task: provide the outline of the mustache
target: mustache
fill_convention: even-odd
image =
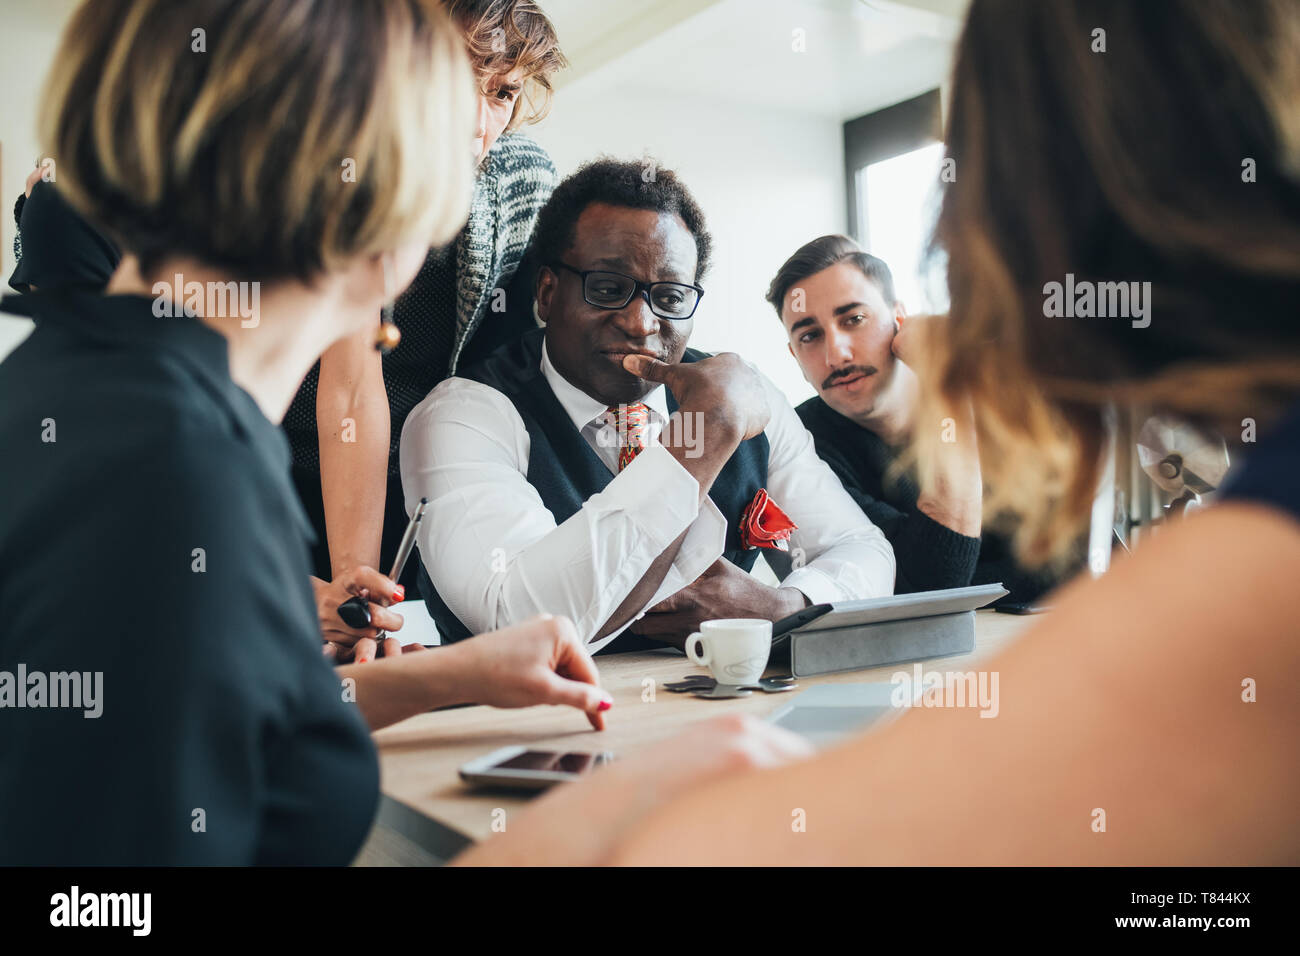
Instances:
[[[859,375],[868,376],[876,374],[878,370],[874,366],[863,365],[861,366],[851,366],[837,370],[827,377],[821,386],[822,390],[828,388],[845,379]]]

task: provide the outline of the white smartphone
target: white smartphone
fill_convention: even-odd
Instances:
[[[523,746],[503,747],[459,767],[459,776],[469,784],[488,787],[535,790],[543,790],[555,784],[578,779],[614,758],[610,752],[586,753],[531,750]]]

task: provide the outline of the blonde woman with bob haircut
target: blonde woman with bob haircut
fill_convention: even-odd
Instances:
[[[1227,865],[1300,863],[1300,640],[1300,480],[1300,8],[1291,0],[1136,3],[1125,0],[973,0],[958,49],[946,142],[957,173],[944,196],[935,239],[949,257],[950,321],[927,331],[929,406],[917,420],[940,422],[938,409],[972,401],[992,514],[1004,507],[1019,513],[1022,554],[1045,559],[1069,543],[1087,517],[1098,475],[1106,405],[1138,402],[1236,438],[1257,429],[1254,442],[1235,442],[1236,469],[1214,505],[1163,528],[1098,579],[1072,583],[1009,651],[986,665],[1000,673],[1000,713],[988,721],[976,709],[915,709],[888,726],[793,766],[732,774],[725,765],[697,770],[695,785],[660,786],[661,765],[690,763],[691,741],[675,742],[538,802],[503,835],[464,856],[467,864],[517,861],[706,864],[940,864]],[[1064,318],[1044,313],[1045,286],[1069,273],[1087,281],[1151,281],[1149,325],[1123,318]],[[938,427],[917,451],[923,474],[943,452]],[[1109,34],[1105,54],[1089,49],[1098,24]],[[808,832],[791,832],[791,808],[805,812]],[[581,842],[556,839],[583,830]]]
[[[471,189],[474,86],[460,37],[435,0],[89,0],[76,11],[63,37],[42,105],[43,141],[67,200],[126,253],[103,294],[42,292],[4,302],[36,319],[36,331],[0,365],[0,443],[11,466],[0,472],[0,595],[9,611],[0,649],[4,672],[26,675],[20,687],[4,682],[5,730],[0,737],[0,864],[348,863],[370,827],[378,793],[378,764],[367,730],[433,707],[469,701],[505,706],[557,703],[577,707],[599,728],[609,701],[567,621],[542,617],[480,642],[333,670],[325,660],[308,574],[307,523],[289,482],[286,440],[276,427],[309,368],[333,341],[363,332],[415,274],[431,244],[446,243],[465,221]],[[50,582],[77,581],[75,601]]]

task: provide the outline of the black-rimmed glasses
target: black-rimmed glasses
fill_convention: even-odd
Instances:
[[[580,270],[558,261],[555,265],[579,276],[582,280],[584,300],[590,305],[601,309],[616,310],[624,308],[636,294],[643,296],[654,314],[662,318],[681,321],[691,318],[704,292],[699,286],[673,282],[655,282],[647,283],[620,273],[601,270]]]

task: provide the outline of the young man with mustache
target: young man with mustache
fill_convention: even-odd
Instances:
[[[733,353],[711,356],[687,348],[711,251],[702,213],[680,180],[663,168],[646,182],[641,164],[602,160],[585,166],[559,186],[540,214],[534,240],[538,260],[537,311],[544,326],[438,386],[411,414],[402,434],[401,471],[407,503],[430,499],[419,537],[422,591],[445,640],[458,640],[494,622],[515,621],[543,610],[571,617],[590,651],[602,650],[635,621],[636,637],[620,637],[617,650],[682,639],[706,619],[740,617],[778,619],[810,604],[890,594],[895,562],[889,545],[815,453],[811,438],[777,388]],[[776,545],[787,535],[796,566],[774,589],[748,574],[761,547]]]
[[[1011,593],[1004,601],[1033,601],[1055,582],[1051,574],[1027,574],[1012,560],[1006,538],[981,527],[982,487],[978,448],[969,411],[932,422],[915,421],[919,382],[905,359],[917,348],[918,322],[909,323],[903,303],[896,298],[891,272],[885,262],[864,252],[848,236],[827,235],[805,244],[786,261],[770,284],[767,297],[784,323],[791,353],[819,395],[799,405],[797,412],[814,438],[817,450],[865,513],[887,535],[897,555],[897,593],[960,587],[978,583],[1002,582]],[[889,474],[914,428],[937,428],[948,452],[938,464],[934,487],[922,490],[910,473]]]

